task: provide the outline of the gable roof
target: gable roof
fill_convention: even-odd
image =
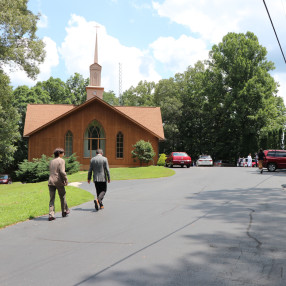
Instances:
[[[45,124],[51,121],[76,107],[75,105],[59,104],[28,104],[27,107],[23,136],[25,137]]]
[[[140,107],[118,106],[115,107],[107,103],[98,97],[94,97],[78,106],[73,105],[55,104],[28,104],[27,109],[23,136],[27,137],[56,121],[80,109],[94,101],[100,101],[109,108],[120,114],[129,120],[142,127],[147,130],[161,140],[164,140],[164,134],[161,114],[160,107]]]

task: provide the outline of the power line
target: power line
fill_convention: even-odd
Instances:
[[[286,61],[281,45],[279,40],[274,26],[269,12],[267,6],[265,2],[265,0],[263,0],[263,2],[265,6],[267,12],[271,23],[277,40],[282,54],[285,62],[286,64]]]

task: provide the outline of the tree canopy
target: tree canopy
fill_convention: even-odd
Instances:
[[[0,69],[3,70],[4,65],[9,65],[12,70],[16,67],[18,67],[24,70],[30,78],[35,79],[37,74],[39,73],[39,69],[38,65],[44,61],[45,54],[43,41],[36,36],[37,26],[37,22],[39,18],[39,15],[35,15],[27,9],[27,4],[28,0],[0,0],[0,28],[1,32],[0,43]]]
[[[12,89],[9,83],[9,79],[1,70],[0,72],[0,132],[0,173],[4,170],[9,167],[9,166],[13,160],[13,155],[16,150],[15,143],[19,140],[20,136],[18,129],[18,125],[19,117],[17,110],[13,105],[12,98]]]
[[[245,34],[229,33],[218,44],[213,46],[206,61],[199,61],[182,73],[178,73],[168,79],[162,79],[157,83],[144,81],[140,81],[136,87],[132,86],[122,94],[121,98],[116,97],[114,91],[104,92],[102,99],[112,105],[139,106],[159,106],[161,110],[164,130],[166,140],[160,143],[160,153],[168,153],[172,151],[184,151],[190,154],[194,159],[204,153],[210,154],[216,159],[225,159],[234,160],[238,157],[257,152],[258,148],[282,148],[282,136],[285,130],[286,115],[283,99],[277,96],[278,84],[269,73],[274,69],[274,64],[267,60],[267,50],[259,44],[257,37],[251,31]],[[38,82],[34,87],[20,86],[14,90],[13,106],[16,107],[21,117],[17,119],[22,134],[27,103],[80,104],[86,100],[86,93],[85,88],[90,80],[83,78],[80,74],[76,73],[65,82],[58,78],[50,78],[46,81]],[[25,157],[26,145],[22,138],[16,143],[23,154],[18,156],[22,161]]]

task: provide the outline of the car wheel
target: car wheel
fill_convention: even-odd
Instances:
[[[272,163],[269,163],[267,167],[268,171],[270,172],[274,172],[276,169],[276,164]]]
[[[183,166],[185,165],[181,165],[181,168],[185,167]]]
[[[187,165],[187,168],[190,168],[190,165]]]
[[[173,164],[172,163],[168,166],[171,168],[173,168]]]

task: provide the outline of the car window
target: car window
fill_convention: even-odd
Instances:
[[[185,153],[180,152],[176,152],[172,154],[175,156],[187,156],[187,154]]]
[[[286,157],[286,152],[280,151],[276,151],[276,157]]]
[[[8,179],[8,175],[0,175],[0,179]]]
[[[275,157],[275,151],[269,151],[267,155],[267,156],[274,157]]]
[[[203,155],[198,158],[202,159],[210,159],[212,158],[208,155]]]

